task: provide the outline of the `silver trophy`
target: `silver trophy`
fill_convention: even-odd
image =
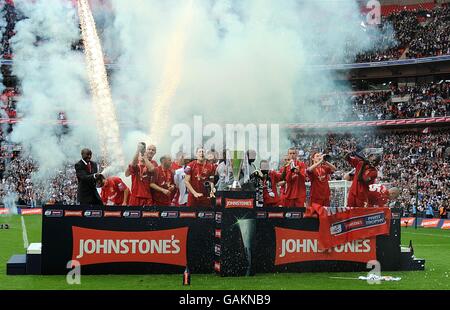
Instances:
[[[254,219],[239,219],[237,222],[239,227],[242,239],[243,240],[244,250],[246,257],[248,265],[247,266],[246,276],[250,276],[251,274],[252,260],[251,252],[256,226],[256,220]]]
[[[241,190],[241,186],[239,180],[240,174],[242,167],[244,159],[244,152],[242,151],[232,151],[231,162],[233,178],[233,182],[231,186],[231,190]]]

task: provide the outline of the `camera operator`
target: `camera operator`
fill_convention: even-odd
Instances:
[[[336,167],[325,159],[328,155],[317,152],[312,154],[311,158],[312,164],[307,170],[308,176],[311,182],[310,195],[310,204],[314,203],[323,206],[330,206],[330,196],[331,194],[329,184],[330,176],[336,171]]]
[[[358,207],[368,207],[369,205],[368,197],[369,193],[369,186],[374,183],[378,175],[376,167],[380,163],[381,159],[379,155],[375,154],[371,154],[367,159],[355,152],[345,154],[345,159],[349,162],[351,166],[355,168],[355,172],[353,180],[348,196],[347,202],[347,206],[351,208]]]

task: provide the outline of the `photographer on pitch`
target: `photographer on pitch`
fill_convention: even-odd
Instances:
[[[92,151],[86,148],[81,151],[82,159],[75,164],[76,175],[78,183],[77,194],[77,198],[78,204],[85,205],[103,205],[102,201],[96,187],[96,178],[100,175],[98,172],[98,166],[96,162],[91,161],[92,155]]]

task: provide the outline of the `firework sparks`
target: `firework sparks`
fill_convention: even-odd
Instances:
[[[193,0],[190,0],[187,4],[179,22],[176,27],[168,48],[168,52],[165,63],[162,79],[156,93],[150,119],[150,136],[154,144],[159,144],[161,143],[166,132],[169,121],[170,104],[180,82],[181,76],[181,71],[184,52],[188,35],[186,30],[192,22],[194,9],[193,4]]]
[[[116,116],[115,108],[113,103],[106,72],[101,44],[98,36],[94,19],[87,0],[78,0],[78,9],[84,45],[88,76],[92,93],[92,97],[101,147],[102,157],[109,162],[122,166],[125,164],[124,160],[123,151],[120,142],[120,136],[119,127]]]

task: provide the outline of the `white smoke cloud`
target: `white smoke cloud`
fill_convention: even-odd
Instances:
[[[228,0],[194,0],[194,21],[183,30],[188,38],[180,65],[180,81],[174,95],[170,101],[170,114],[169,127],[177,123],[192,123],[192,115],[202,115],[206,123],[286,123],[299,121],[320,122],[323,114],[317,104],[318,96],[338,90],[348,90],[345,86],[336,84],[333,71],[317,70],[311,66],[323,64],[331,60],[338,64],[350,60],[359,52],[373,49],[381,32],[374,30],[370,34],[362,29],[360,12],[356,1],[287,0],[283,1],[259,0],[240,1]],[[155,94],[161,80],[170,41],[176,30],[177,21],[182,15],[185,6],[178,1],[138,0],[131,1],[111,0],[114,11],[113,29],[109,29],[104,38],[105,42],[115,42],[116,49],[108,43],[109,52],[120,56],[117,63],[119,68],[114,75],[113,89],[122,122],[128,122],[132,130],[148,132],[149,111],[154,110]],[[170,147],[169,131],[165,142],[160,145],[166,152]],[[353,55],[349,55],[347,46],[351,46]],[[388,27],[382,31],[393,31]]]
[[[27,18],[18,22],[15,29],[16,34],[11,41],[14,54],[13,74],[17,76],[21,82],[22,93],[16,109],[23,115],[22,121],[16,125],[12,134],[12,140],[23,145],[25,155],[30,154],[38,164],[39,170],[35,176],[37,182],[44,182],[55,176],[58,170],[68,162],[75,162],[80,156],[80,148],[85,147],[91,147],[95,153],[98,148],[96,139],[94,115],[86,82],[84,55],[71,49],[72,43],[78,41],[80,37],[76,8],[68,1],[53,0],[39,0],[35,1],[21,0],[16,0],[15,5]],[[70,131],[61,138],[61,126],[55,123],[61,110],[65,112],[69,121],[76,120],[78,125],[70,127]]]
[[[326,63],[331,57],[336,64],[347,60],[346,46],[351,42],[354,53],[374,48],[376,33],[370,35],[362,30],[357,1],[286,0],[282,1],[258,0],[239,1],[235,0],[193,0],[193,21],[183,29],[179,29],[179,21],[185,12],[187,2],[175,0],[111,0],[112,14],[105,13],[95,0],[91,2],[105,52],[114,60],[117,56],[116,69],[111,80],[113,96],[122,130],[121,135],[127,160],[131,158],[139,141],[152,142],[149,132],[150,115],[167,66],[169,50],[176,33],[184,35],[187,39],[177,63],[179,78],[175,91],[169,99],[170,113],[167,128],[179,123],[191,124],[194,115],[202,115],[205,123],[285,123],[303,121],[321,121],[322,113],[315,103],[321,94],[346,89],[336,84],[333,72],[313,69],[313,65]],[[66,161],[76,161],[81,147],[87,146],[96,151],[95,121],[89,95],[83,54],[71,50],[70,44],[80,38],[76,9],[67,2],[58,0],[17,0],[16,5],[28,18],[18,23],[12,44],[16,55],[13,70],[22,82],[23,95],[18,105],[19,109],[25,116],[23,122],[16,126],[13,135],[14,140],[21,143],[39,164],[41,176],[47,177]],[[87,122],[85,126],[73,126],[70,133],[60,140],[53,127],[41,121],[55,119],[59,111],[66,111],[69,119]],[[172,138],[167,131],[166,139],[158,145],[158,156],[169,151]],[[282,139],[282,149],[290,142]],[[37,45],[36,36],[43,38]]]

